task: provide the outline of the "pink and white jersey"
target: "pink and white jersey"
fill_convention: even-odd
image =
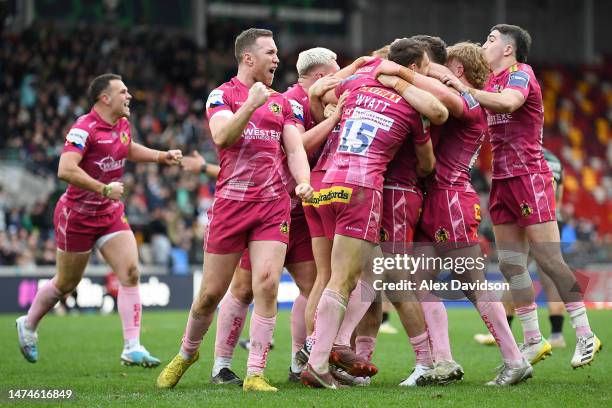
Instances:
[[[216,186],[215,197],[243,201],[267,201],[274,200],[285,194],[285,189],[281,176],[284,157],[281,142],[284,126],[297,124],[290,102],[281,94],[274,91],[267,101],[253,113],[242,135],[233,145],[227,148],[218,148],[221,168]],[[206,105],[208,119],[224,111],[235,113],[248,98],[249,89],[235,77],[211,92]]]
[[[131,141],[131,137],[129,121],[125,118],[121,118],[116,124],[112,125],[104,121],[93,108],[90,112],[78,118],[67,134],[63,152],[75,152],[82,155],[82,159],[79,165],[89,176],[105,184],[121,180]],[[70,184],[60,199],[68,207],[80,213],[87,215],[104,215],[115,211],[119,207],[124,205],[120,202],[111,200],[102,196],[99,192],[94,192],[77,187]]]
[[[337,86],[335,92],[338,97],[345,91],[350,91],[342,115],[338,147],[334,153],[332,165],[327,171],[323,182],[328,183],[341,182],[382,191],[384,174],[388,164],[409,134],[418,141],[424,138],[424,130],[420,115],[398,94],[392,89],[384,87],[372,75],[382,60],[376,58],[362,66],[354,75],[346,79]]]
[[[507,88],[519,91],[525,98],[525,104],[512,113],[497,113],[487,110],[489,131],[491,139],[493,159],[493,179],[500,179],[535,173],[544,173],[550,171],[542,153],[543,119],[543,107],[541,89],[531,67],[526,64],[518,63],[496,75],[492,75],[484,90],[492,92],[500,92]]]
[[[462,96],[463,106],[463,116],[459,118],[451,116],[442,127],[441,136],[434,151],[436,158],[436,164],[435,173],[427,179],[428,187],[457,191],[474,192],[470,179],[470,172],[480,150],[481,144],[487,132],[487,118],[484,110],[478,102],[469,94],[465,92]]]

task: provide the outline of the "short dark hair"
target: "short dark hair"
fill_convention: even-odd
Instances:
[[[532,40],[528,31],[516,25],[502,24],[497,24],[491,28],[491,32],[495,30],[499,31],[502,35],[507,36],[512,38],[515,47],[516,60],[521,63],[526,63]]]
[[[438,64],[443,65],[447,62],[447,45],[440,37],[427,35],[416,35],[411,37],[413,39],[422,42],[426,44],[426,50],[431,61]]]
[[[273,35],[272,31],[265,29],[254,28],[250,28],[240,33],[236,38],[235,43],[235,56],[238,63],[240,63],[242,55],[251,47],[255,44],[258,38],[263,37],[272,37]]]
[[[390,46],[388,59],[401,65],[407,67],[414,63],[420,66],[422,62],[423,56],[426,50],[425,44],[419,41],[409,38],[402,38],[394,41]]]
[[[95,104],[100,96],[109,86],[112,80],[122,80],[122,76],[115,74],[110,73],[106,74],[103,74],[93,79],[89,85],[87,93],[89,99],[91,104]]]

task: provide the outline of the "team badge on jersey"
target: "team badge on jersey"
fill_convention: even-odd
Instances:
[[[449,232],[445,228],[441,227],[436,231],[435,236],[435,241],[439,243],[443,242],[447,242],[449,240],[450,236]]]
[[[528,203],[524,202],[523,201],[520,205],[522,217],[528,217],[533,213],[533,209],[532,208]]]
[[[380,229],[380,233],[379,240],[382,244],[382,242],[387,242],[389,239],[389,235],[387,231],[382,226]]]
[[[270,111],[277,115],[280,115],[282,112],[282,106],[277,103],[273,101],[268,104]]]
[[[128,132],[122,131],[120,134],[120,140],[122,144],[127,145],[129,142],[129,137],[127,133]]]
[[[474,204],[474,206],[475,220],[480,221],[481,221],[481,208],[479,204]]]
[[[288,234],[289,232],[289,225],[287,221],[283,221],[280,225],[280,232],[284,234]]]

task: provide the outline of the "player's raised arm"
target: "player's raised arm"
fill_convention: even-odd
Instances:
[[[123,193],[123,183],[119,182],[113,182],[105,184],[88,175],[79,165],[82,159],[82,155],[76,152],[70,151],[63,153],[60,157],[58,169],[58,178],[70,184],[80,188],[98,193],[105,197],[115,200],[119,200]]]
[[[297,183],[296,194],[302,199],[308,200],[312,197],[313,190],[310,184],[310,169],[306,153],[298,130],[295,125],[286,124],[283,130],[283,146],[287,156],[287,160],[291,174]]]
[[[226,148],[232,146],[242,134],[253,113],[268,100],[269,95],[271,91],[261,82],[256,82],[249,90],[248,98],[242,106],[234,113],[226,110],[220,111],[213,115],[210,119],[209,124],[213,141],[220,148]]]
[[[175,165],[180,163],[183,156],[180,150],[161,151],[152,149],[132,141],[130,144],[128,155],[128,160],[134,162],[153,162],[168,165]]]

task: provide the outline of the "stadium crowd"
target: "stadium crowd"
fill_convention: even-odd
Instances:
[[[55,248],[52,221],[55,202],[67,186],[56,178],[57,164],[67,130],[76,117],[87,112],[90,106],[83,93],[92,77],[103,72],[120,72],[134,97],[131,107],[134,139],[152,148],[165,149],[181,149],[186,155],[197,149],[210,162],[217,161],[204,113],[204,102],[211,91],[233,73],[235,62],[227,44],[212,42],[218,46],[202,51],[187,37],[150,31],[129,30],[110,33],[102,28],[60,28],[45,24],[37,24],[18,34],[4,33],[0,50],[0,159],[21,161],[31,173],[54,180],[55,191],[27,207],[12,205],[5,188],[0,185],[0,265],[54,265]],[[566,222],[562,240],[577,243],[581,254],[587,246],[590,259],[609,260],[612,254],[591,248],[592,243],[611,245],[612,233],[597,230],[610,209],[612,196],[610,125],[612,118],[611,68],[605,69],[585,69],[573,71],[556,67],[543,68],[541,78],[546,109],[544,144],[561,156],[566,168],[566,198],[563,211]],[[175,272],[185,271],[184,265],[201,263],[203,229],[207,222],[206,211],[212,202],[214,183],[204,175],[187,174],[178,168],[144,164],[129,164],[124,182],[127,190],[124,200],[127,216],[136,233],[141,261],[146,264],[171,265]],[[280,55],[281,64],[273,87],[283,91],[295,78],[293,66],[296,55]],[[482,194],[483,204],[488,191],[487,152],[473,177],[474,184]],[[483,235],[493,241],[490,223],[482,222]]]

